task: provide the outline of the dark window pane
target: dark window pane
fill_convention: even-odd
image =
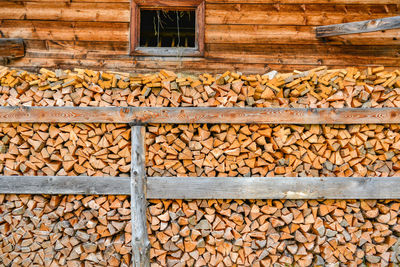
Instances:
[[[140,46],[145,47],[195,47],[195,11],[177,11],[155,10],[140,10]]]

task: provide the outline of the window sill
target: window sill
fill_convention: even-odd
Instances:
[[[132,55],[143,56],[158,56],[179,57],[191,57],[195,56],[200,57],[204,55],[198,50],[200,49],[197,48],[190,48],[184,47],[180,48],[174,47],[138,47],[133,51]]]

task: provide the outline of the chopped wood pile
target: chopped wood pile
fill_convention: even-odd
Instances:
[[[66,266],[70,267],[87,266],[130,266],[131,250],[131,222],[129,196],[84,196],[80,195],[56,196],[34,195],[0,195],[0,266]]]
[[[125,124],[54,124],[0,123],[0,175],[44,175],[51,176],[55,175],[76,176],[82,175],[95,176],[130,176],[131,148],[130,127]]]
[[[21,70],[11,70],[6,67],[0,67],[0,106],[143,106],[188,107],[186,106],[233,107],[316,107],[325,108],[330,107],[339,108],[346,107],[363,108],[376,107],[400,107],[400,70],[390,71],[385,71],[383,67],[368,68],[363,70],[351,67],[344,69],[329,69],[322,67],[303,72],[281,73],[274,71],[261,75],[242,75],[241,73],[228,71],[221,75],[214,76],[207,74],[196,76],[177,74],[170,71],[163,70],[158,73],[145,75],[116,72],[102,72],[85,69],[63,70],[53,70],[41,69],[39,73],[31,73]]]
[[[146,143],[147,147],[147,176],[154,176],[265,176],[334,176],[338,177],[363,176],[400,176],[400,125],[396,124],[377,125],[373,124],[365,125],[272,125],[192,124],[178,125],[166,124],[147,125]]]
[[[263,201],[259,200],[195,200],[191,201],[171,200],[150,200],[148,223],[149,225],[151,247],[150,255],[153,266],[271,266],[276,263],[280,266],[347,266],[387,266],[391,263],[398,263],[400,259],[400,219],[399,215],[400,203],[392,200],[386,201],[367,200],[363,201],[327,200],[323,201],[311,200],[306,201],[274,200]]]

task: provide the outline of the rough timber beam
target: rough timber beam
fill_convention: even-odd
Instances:
[[[72,176],[0,176],[0,194],[81,194],[88,195],[92,194],[99,195],[130,195],[130,177],[106,177]]]
[[[400,198],[400,177],[242,177],[147,177],[147,199],[156,199],[395,199]]]
[[[142,107],[68,107],[0,107],[0,122],[18,122],[33,123],[37,122],[50,123],[129,123],[139,125],[149,123],[262,123],[285,124],[333,124],[400,123],[400,108],[344,108],[338,109],[326,108],[322,109],[302,108],[226,108],[204,107],[170,108]]]
[[[146,199],[152,199],[400,199],[400,177],[146,177]],[[79,176],[75,177],[61,176],[0,176],[0,194],[72,194],[127,195],[131,194],[131,177],[95,177]]]
[[[339,24],[329,25],[316,27],[316,37],[318,38],[350,34],[371,32],[391,29],[400,28],[400,16],[396,16],[394,17],[390,17],[379,19],[370,20],[354,22]]]

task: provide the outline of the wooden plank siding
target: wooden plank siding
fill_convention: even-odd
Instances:
[[[130,4],[129,0],[61,0],[54,1],[30,0],[28,1],[4,1],[0,10],[0,26],[1,36],[7,38],[24,38],[26,49],[25,57],[11,61],[10,66],[35,70],[40,67],[57,68],[72,68],[76,66],[98,69],[109,69],[138,72],[147,72],[164,68],[176,71],[218,73],[227,70],[236,70],[248,73],[260,73],[273,69],[280,71],[304,70],[323,65],[335,68],[350,66],[367,66],[382,65],[389,68],[399,67],[400,61],[400,30],[390,30],[319,39],[315,37],[315,26],[334,24],[396,16],[400,14],[400,6],[398,0],[345,0],[247,0],[206,0],[205,19],[205,57],[157,57],[129,56],[129,36]]]

